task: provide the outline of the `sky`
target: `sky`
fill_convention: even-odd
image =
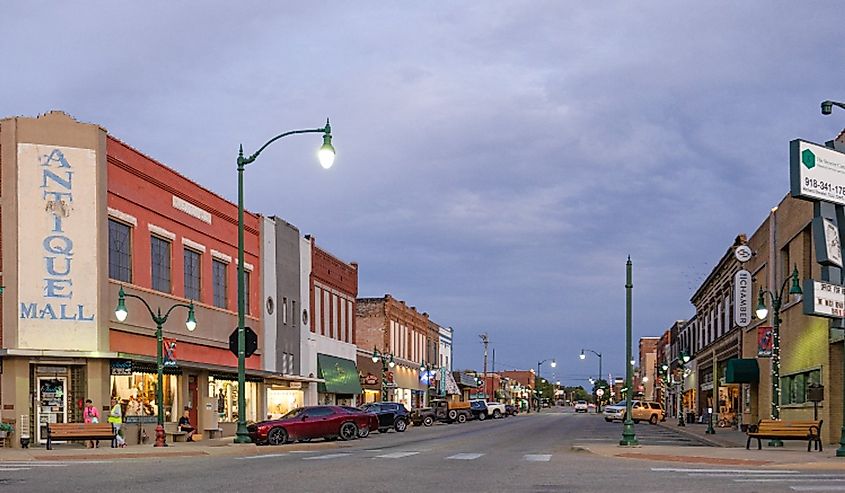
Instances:
[[[322,170],[315,157],[320,135],[291,136],[269,147],[245,174],[247,209],[287,219],[341,259],[359,262],[359,296],[394,295],[455,330],[455,369],[482,367],[481,332],[489,334],[497,369],[535,369],[539,360],[556,358],[558,367],[543,366],[542,375],[570,385],[586,385],[599,366],[591,354],[585,362],[577,358],[582,347],[602,353],[605,372],[621,375],[625,362],[625,261],[630,254],[633,264],[633,338],[661,335],[674,321],[694,314],[689,298],[740,232],[750,235],[788,191],[788,142],[797,137],[823,144],[845,128],[845,111],[824,118],[818,109],[821,99],[845,100],[841,8],[837,2],[731,1],[693,2],[661,1],[241,2],[37,2],[6,0],[0,10],[3,61],[0,116],[34,116],[55,109],[104,127],[114,136],[233,201],[237,198],[235,158],[240,143],[249,154],[279,132],[321,127],[330,116],[338,159],[331,171]]]

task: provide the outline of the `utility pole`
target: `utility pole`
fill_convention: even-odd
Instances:
[[[487,394],[487,374],[488,352],[489,338],[486,332],[479,335],[481,339],[484,349],[483,358],[483,371],[484,393]]]
[[[491,400],[496,400],[497,384],[495,379],[494,381],[492,377],[491,378],[491,382],[493,387],[492,392],[492,399],[488,399]],[[496,353],[495,352],[495,348],[493,348],[492,351],[492,358],[491,373],[495,375],[495,357]]]

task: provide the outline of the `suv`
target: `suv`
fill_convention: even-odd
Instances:
[[[647,421],[652,424],[655,425],[664,419],[664,410],[660,403],[649,401],[634,400],[632,403],[632,418],[635,424],[641,421]],[[626,401],[622,401],[605,407],[604,412],[604,417],[607,422],[611,422],[615,420],[623,421],[625,419],[626,407]]]
[[[575,404],[574,409],[577,414],[577,412],[581,412],[588,413],[589,408],[588,403],[584,400],[578,400]]]
[[[379,432],[386,433],[392,428],[398,432],[404,432],[410,422],[410,416],[406,408],[401,403],[387,402],[375,402],[361,406],[362,411],[376,414],[378,418],[378,428]]]
[[[486,409],[487,413],[487,417],[491,417],[497,419],[504,417],[508,415],[505,405],[501,403],[493,401],[488,401],[478,400],[472,402],[479,402],[483,403]]]

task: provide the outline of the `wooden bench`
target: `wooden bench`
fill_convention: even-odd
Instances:
[[[171,423],[165,422],[164,425],[165,434],[170,437],[172,442],[187,441],[187,432],[181,431],[176,423]]]
[[[808,440],[807,450],[811,452],[811,447],[814,443],[816,450],[823,451],[820,435],[823,420],[815,421],[811,420],[803,421],[784,421],[778,420],[764,419],[759,421],[757,425],[750,425],[747,432],[748,439],[747,440],[746,449],[750,448],[751,439],[757,439],[758,445],[758,450],[762,449],[761,439],[765,438],[769,439],[788,440]]]
[[[47,425],[47,449],[52,451],[52,444],[53,440],[57,440],[61,441],[68,440],[110,440],[112,449],[116,447],[116,433],[114,428],[111,423],[51,423]]]

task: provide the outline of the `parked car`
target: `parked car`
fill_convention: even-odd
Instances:
[[[430,427],[438,420],[434,409],[430,407],[422,408],[413,409],[410,414],[411,422],[416,426],[423,426]]]
[[[575,402],[575,404],[574,409],[576,413],[578,412],[582,412],[587,413],[589,409],[588,403],[584,400],[579,400]]]
[[[279,419],[263,421],[249,425],[247,429],[253,442],[260,445],[266,444],[279,445],[292,441],[301,440],[309,440],[315,438],[351,440],[357,438],[361,428],[370,428],[378,425],[377,417],[373,414],[361,412],[353,412],[341,406],[309,406],[295,409],[284,415]]]
[[[661,404],[656,402],[635,400],[632,403],[632,420],[636,423],[643,421],[647,421],[653,425],[664,418],[664,411]],[[626,411],[626,401],[621,401],[615,404],[606,406],[604,410],[604,416],[606,421],[611,422],[615,420],[624,420]]]
[[[493,401],[487,401],[486,403],[488,415],[493,417],[495,419],[503,418],[508,416],[506,409],[505,404]]]
[[[392,402],[375,402],[363,405],[360,409],[365,412],[374,413],[378,418],[378,431],[384,433],[388,432],[391,428],[398,432],[404,432],[411,421],[409,413],[403,404]]]
[[[376,413],[349,406],[339,406],[352,414],[365,414],[369,420],[366,426],[359,426],[358,434],[358,438],[365,438],[369,435],[371,431],[379,428],[379,419]]]
[[[469,402],[457,401],[450,401],[440,399],[432,401],[432,408],[435,413],[436,419],[442,421],[450,423],[454,422],[463,423],[472,416]]]
[[[475,400],[470,402],[470,407],[471,417],[480,421],[486,420],[488,416],[488,409],[485,401],[481,400]]]
[[[518,414],[519,412],[519,407],[518,407],[514,405],[508,404],[505,406],[507,414],[512,416]]]

